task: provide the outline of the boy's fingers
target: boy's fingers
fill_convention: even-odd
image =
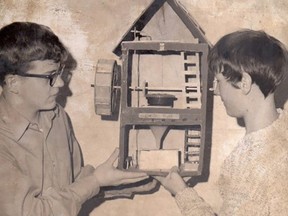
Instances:
[[[174,172],[178,172],[179,170],[180,169],[176,166],[175,166],[173,167],[172,167],[170,171],[171,173]]]
[[[171,175],[174,173],[178,173],[179,170],[177,166],[175,166],[171,168],[167,176],[167,178],[171,178]]]
[[[165,178],[166,177],[158,176],[153,176],[153,179],[154,177],[157,181],[162,182]]]
[[[145,177],[141,176],[143,177],[138,177],[128,178],[122,179],[120,182],[120,184],[126,184],[133,183],[144,180],[148,178],[148,176],[143,176]]]
[[[146,179],[144,178],[150,177],[144,172],[134,172],[120,171],[121,173],[122,178],[125,179],[131,179],[142,178]]]
[[[107,158],[106,163],[113,165],[117,158],[118,158],[119,154],[119,148],[115,148],[115,149],[108,159]]]

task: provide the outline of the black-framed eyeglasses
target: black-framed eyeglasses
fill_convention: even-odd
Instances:
[[[23,77],[31,77],[38,78],[49,79],[49,83],[51,87],[55,84],[58,77],[59,76],[61,76],[64,70],[65,66],[66,65],[61,65],[56,71],[48,75],[40,74],[35,74],[23,73],[19,73],[15,74]]]

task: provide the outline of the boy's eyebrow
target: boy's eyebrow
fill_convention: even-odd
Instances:
[[[49,75],[57,72],[62,73],[60,72],[64,71],[65,65],[61,67],[60,65],[58,68],[57,68],[53,70],[45,72],[43,75]]]
[[[55,70],[48,71],[42,74],[45,75],[49,75],[54,73],[57,72],[57,69],[53,69]]]

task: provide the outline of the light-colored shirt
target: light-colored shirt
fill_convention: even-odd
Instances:
[[[94,169],[91,165],[83,166],[79,145],[74,136],[72,128],[67,116],[62,107],[58,106],[54,110],[41,112],[39,125],[31,123],[18,112],[10,106],[2,95],[0,98],[0,215],[9,216],[76,216],[84,202],[95,195],[99,192],[99,186],[93,174]]]
[[[286,103],[285,109],[281,113],[278,119],[269,126],[258,131],[248,134],[241,139],[236,147],[224,162],[219,179],[219,188],[221,196],[223,200],[222,206],[218,215],[221,216],[281,216],[288,215],[288,108]],[[182,214],[186,216],[208,216],[215,215],[212,209],[197,193],[193,188],[188,188],[176,195],[176,201],[181,210]]]

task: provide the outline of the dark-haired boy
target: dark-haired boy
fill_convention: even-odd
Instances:
[[[271,216],[288,215],[288,134],[288,111],[287,104],[283,111],[275,108],[274,91],[284,78],[288,68],[287,50],[281,42],[262,31],[243,30],[231,33],[221,38],[212,49],[208,57],[210,71],[215,74],[214,89],[215,94],[220,96],[228,115],[237,118],[242,118],[245,124],[246,134],[238,143],[236,147],[225,160],[221,172],[219,182],[220,193],[223,200],[218,216]],[[215,215],[212,209],[196,192],[193,188],[188,188],[183,180],[174,168],[166,178],[158,178],[165,188],[173,194],[184,216]]]

